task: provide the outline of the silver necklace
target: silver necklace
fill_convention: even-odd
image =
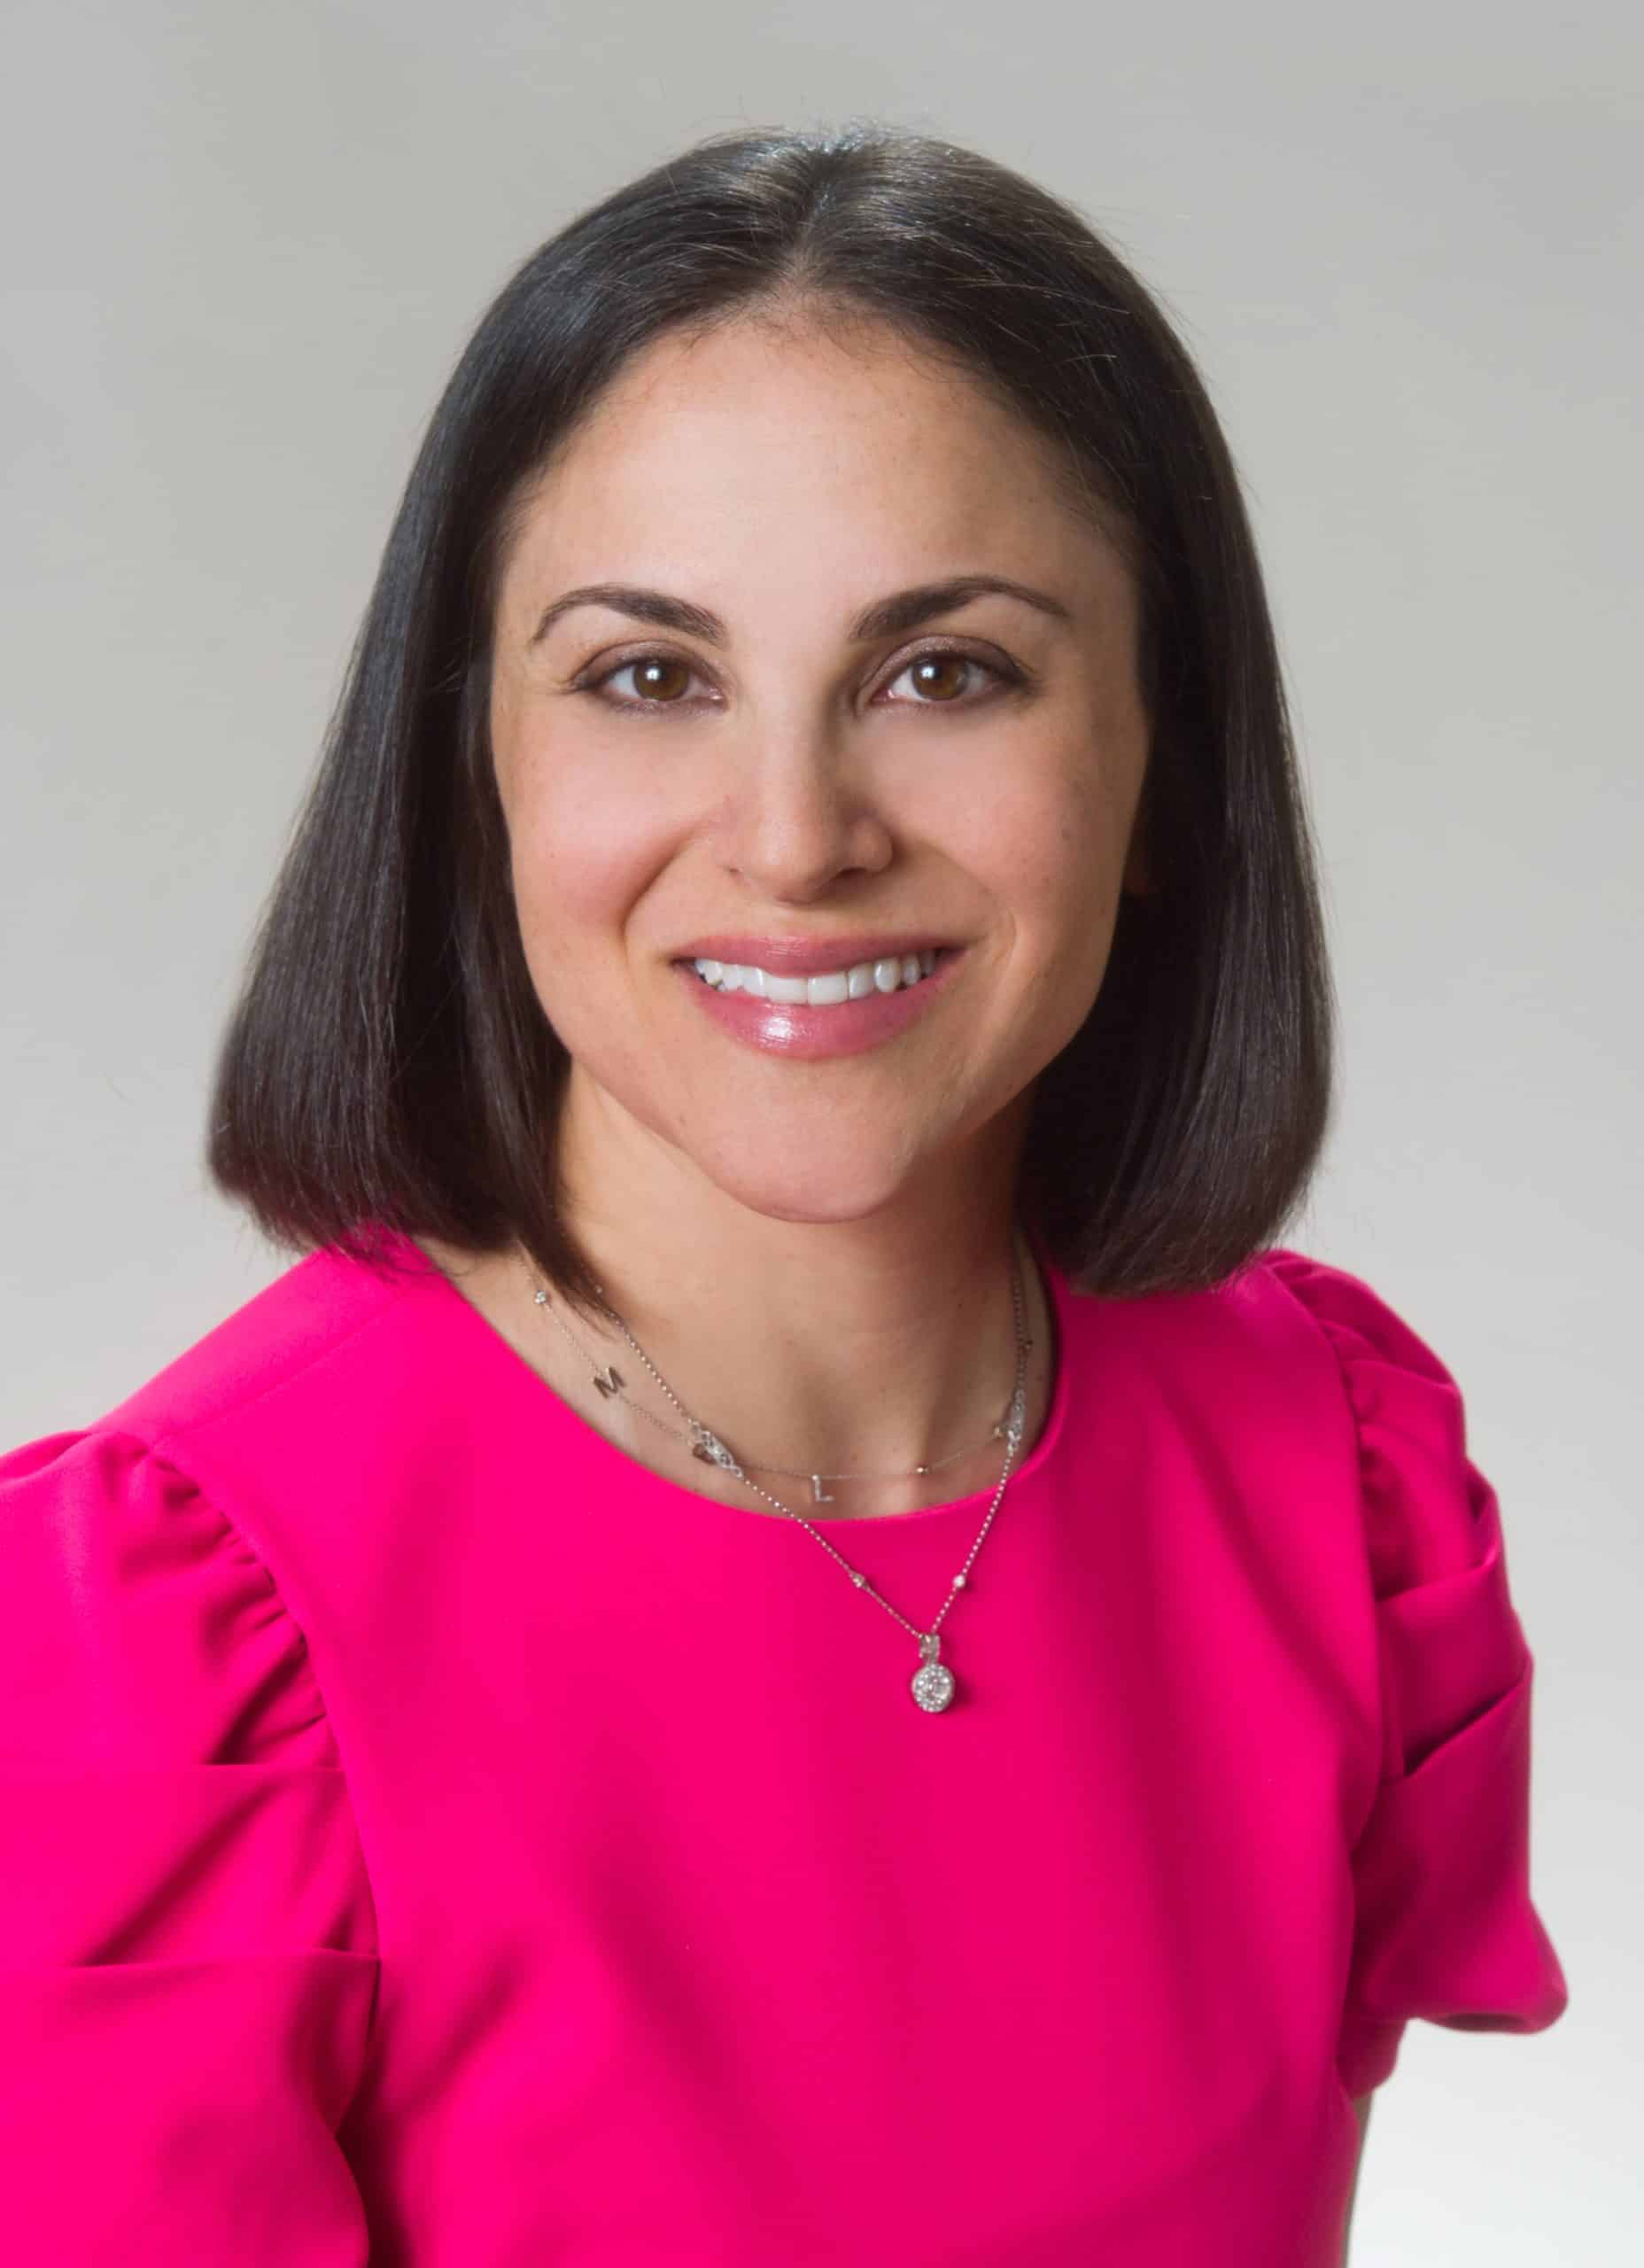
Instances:
[[[992,1432],[1007,1441],[1004,1466],[985,1518],[960,1571],[951,1580],[949,1594],[927,1630],[919,1628],[878,1591],[865,1573],[853,1567],[814,1525],[751,1480],[748,1469],[716,1434],[686,1410],[619,1315],[608,1306],[606,1311],[686,1421],[688,1433],[670,1425],[632,1401],[620,1373],[610,1364],[591,1368],[593,1382],[603,1397],[622,1394],[637,1415],[649,1418],[665,1431],[693,1441],[693,1455],[729,1472],[805,1529],[848,1574],[855,1587],[866,1592],[918,1642],[921,1663],[911,1680],[911,1695],[920,1709],[934,1714],[948,1709],[958,1690],[952,1670],[941,1659],[941,1626],[958,1595],[968,1586],[970,1571],[992,1524],[1026,1432],[1026,1370],[1033,1342],[1026,1328],[1019,1261],[1013,1239],[1012,1254],[1012,1288],[1017,1355],[1015,1384],[1005,1415]],[[534,1304],[548,1310],[584,1361],[589,1359],[539,1284],[532,1284]],[[818,1502],[834,1501],[820,1493],[821,1480],[909,1476],[810,1475]],[[806,1470],[755,1465],[752,1470],[802,1472]],[[940,1469],[934,1465],[919,1465],[915,1474]]]

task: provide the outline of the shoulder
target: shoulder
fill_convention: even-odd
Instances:
[[[1494,1490],[1473,1460],[1464,1389],[1452,1368],[1402,1313],[1361,1276],[1293,1249],[1275,1248],[1261,1255],[1260,1274],[1303,1313],[1334,1360],[1355,1437],[1370,1563],[1377,1594],[1384,1598],[1442,1579],[1477,1571],[1504,1587],[1500,1505]]]
[[[158,1755],[251,1761],[281,1749],[318,1767],[336,1761],[303,1632],[287,1604],[285,1503],[299,1511],[312,1491],[292,1487],[293,1473],[314,1473],[343,1411],[365,1421],[371,1397],[399,1372],[382,1331],[414,1296],[415,1278],[330,1250],[299,1262],[91,1425],[43,1433],[0,1455],[0,1736],[8,1753],[76,1754],[89,1766]]]
[[[1360,1367],[1368,1362],[1391,1365],[1441,1384],[1453,1384],[1450,1372],[1392,1301],[1360,1274],[1293,1247],[1272,1247],[1259,1252],[1221,1285],[1205,1293],[1179,1295],[1183,1323],[1192,1317],[1231,1348],[1243,1344],[1261,1360],[1303,1360],[1307,1353],[1329,1358],[1319,1365],[1322,1376],[1339,1372],[1350,1391],[1360,1383]]]
[[[368,1485],[381,1458],[397,1454],[412,1460],[444,1397],[430,1389],[458,1365],[479,1361],[461,1296],[409,1238],[377,1230],[353,1249],[331,1247],[308,1254],[218,1323],[74,1437],[50,1433],[0,1459],[0,1480],[19,1478],[44,1456],[43,1441],[68,1456],[62,1475],[98,1468],[110,1487],[136,1485],[143,1468],[121,1468],[121,1444],[190,1478],[241,1524],[251,1541],[272,1546],[327,1476]]]
[[[1215,1286],[1113,1301],[1073,1298],[1068,1311],[1108,1362],[1133,1363],[1159,1380],[1183,1422],[1212,1425],[1225,1441],[1248,1435],[1269,1450],[1282,1441],[1360,1459],[1370,1446],[1366,1437],[1391,1398],[1411,1408],[1426,1400],[1436,1415],[1459,1416],[1456,1382],[1435,1353],[1384,1294],[1360,1275],[1292,1247],[1265,1247]]]
[[[332,1247],[306,1255],[190,1345],[97,1421],[100,1431],[130,1433],[158,1447],[234,1421],[237,1415],[290,1388],[309,1373],[349,1369],[358,1382],[384,1362],[380,1328],[409,1297],[428,1287],[436,1273],[409,1240],[382,1232],[353,1252]]]
[[[1293,1442],[1310,1431],[1351,1447],[1371,1496],[1395,1495],[1395,1466],[1407,1480],[1423,1461],[1447,1485],[1459,1480],[1467,1445],[1462,1391],[1452,1370],[1398,1307],[1362,1276],[1295,1248],[1264,1248],[1226,1281],[1209,1290],[1137,1303],[1144,1331],[1198,1377],[1226,1423],[1269,1433],[1276,1425]]]
[[[295,1742],[316,1765],[334,1760],[300,1633],[286,1614],[264,1565],[192,1476],[126,1430],[96,1427],[40,1437],[0,1457],[0,1743],[13,1764],[72,1754],[88,1768],[143,1764],[178,1754],[248,1760]]]
[[[31,1853],[27,1870],[0,1868],[0,1918],[10,1955],[51,1968],[311,1945],[365,1958],[375,1925],[341,1756],[301,1611],[287,1592],[283,1563],[210,1446],[242,1443],[249,1414],[277,1402],[283,1389],[322,1371],[397,1306],[392,1283],[323,1254],[289,1270],[112,1410],[89,1425],[43,1434],[0,1455],[0,1763],[9,1824]]]
[[[1439,1598],[1477,1594],[1479,1631],[1490,1639],[1494,1669],[1505,1680],[1522,1666],[1522,1640],[1507,1597],[1501,1511],[1494,1490],[1474,1460],[1464,1394],[1455,1373],[1396,1304],[1360,1274],[1295,1248],[1267,1247],[1216,1287],[1123,1302],[1120,1325],[1101,1340],[1121,1363],[1136,1349],[1179,1433],[1190,1433],[1207,1466],[1234,1470],[1300,1548],[1335,1526],[1329,1506],[1346,1514],[1350,1545],[1396,1651],[1406,1622],[1418,1627]]]
[[[1239,1280],[1250,1286],[1260,1285],[1269,1306],[1283,1299],[1306,1316],[1332,1351],[1351,1383],[1357,1381],[1357,1366],[1368,1362],[1390,1364],[1445,1386],[1454,1384],[1450,1373],[1432,1348],[1388,1299],[1360,1275],[1291,1247],[1270,1247],[1258,1255]]]

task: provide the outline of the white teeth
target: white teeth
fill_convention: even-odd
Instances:
[[[827,1006],[863,998],[872,991],[889,992],[915,983],[933,972],[938,951],[930,947],[919,952],[856,964],[848,968],[807,977],[784,977],[756,967],[725,964],[709,959],[696,959],[692,965],[707,983],[722,990],[743,990],[779,1003]]]

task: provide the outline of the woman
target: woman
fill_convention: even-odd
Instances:
[[[300,1261],[113,1411],[4,1459],[10,2107],[6,2189],[27,2258],[361,2264],[887,2262],[1321,2268],[1341,2258],[1362,2117],[1410,2018],[1511,2031],[1552,2023],[1567,1991],[1527,1878],[1530,1655],[1508,1592],[1495,1496],[1467,1455],[1460,1392],[1437,1356],[1362,1279],[1273,1240],[1304,1198],[1329,1115],[1330,1001],[1315,878],[1259,567],[1229,451],[1190,361],[1144,289],[1074,211],[975,153],[865,124],[839,134],[715,136],[587,211],[523,265],[484,317],[434,415],[390,540],[324,759],[222,1049],[209,1151],[215,1180]]]

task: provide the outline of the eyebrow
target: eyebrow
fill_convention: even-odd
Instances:
[[[1011,579],[988,575],[968,575],[908,588],[874,602],[856,617],[848,633],[853,643],[902,634],[981,596],[996,594],[1013,597],[1054,618],[1071,623],[1072,610],[1052,594]],[[729,641],[724,620],[703,607],[656,589],[611,583],[582,586],[563,594],[545,610],[529,643],[537,646],[562,617],[580,605],[599,605],[661,627],[673,629],[722,648]]]

